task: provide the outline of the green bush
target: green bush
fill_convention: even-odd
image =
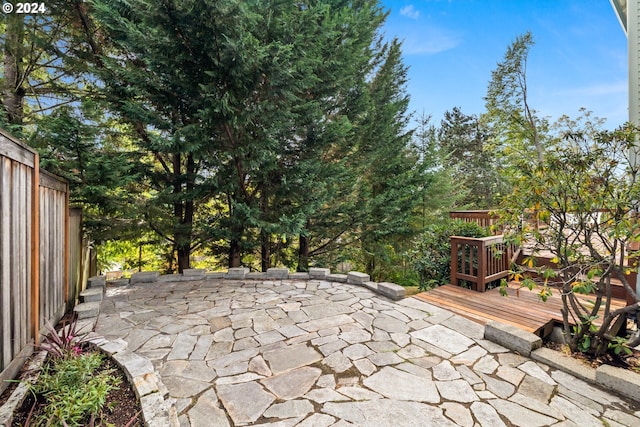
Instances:
[[[485,237],[491,235],[490,231],[474,223],[465,222],[461,220],[447,220],[442,223],[431,225],[422,233],[418,237],[411,255],[413,260],[414,268],[420,276],[420,289],[425,290],[449,283],[450,279],[450,256],[451,250],[450,237],[454,235],[469,237]]]

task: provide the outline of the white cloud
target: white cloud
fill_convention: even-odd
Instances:
[[[403,45],[403,50],[405,54],[415,55],[428,54],[434,54],[446,51],[457,47],[461,42],[462,37],[459,35],[444,29],[433,27],[425,27],[409,32],[405,37]]]
[[[418,19],[420,15],[420,13],[418,10],[417,11],[413,5],[407,5],[400,10],[400,14],[409,18],[414,19]]]

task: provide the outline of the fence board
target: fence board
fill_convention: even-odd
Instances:
[[[75,305],[75,303],[79,297],[79,293],[82,289],[82,259],[83,249],[82,226],[82,209],[70,209],[69,216],[69,235],[68,239],[69,245],[68,256],[69,274],[67,287],[69,292],[67,299],[68,303]]]
[[[2,369],[1,380],[18,370],[31,351],[30,318],[30,288],[31,284],[30,259],[31,234],[29,225],[33,214],[30,197],[32,168],[8,157],[0,157],[0,192],[0,229],[1,233],[0,244],[0,264],[1,268],[0,281],[1,292],[0,303],[2,310],[0,330],[2,334],[0,341],[1,350],[0,365]],[[28,152],[20,158],[27,158],[30,153]],[[2,152],[12,151],[6,149]]]

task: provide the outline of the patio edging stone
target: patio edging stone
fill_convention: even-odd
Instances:
[[[333,273],[327,268],[310,268],[308,272],[289,272],[284,268],[271,268],[264,272],[251,272],[248,267],[229,268],[226,272],[206,272],[202,269],[190,269],[181,274],[161,275],[156,271],[134,273],[130,279],[118,279],[106,281],[106,283],[121,286],[128,284],[162,282],[176,282],[209,279],[248,280],[323,280],[331,282],[346,283],[364,287],[395,301],[400,300],[406,297],[406,289],[394,283],[386,282],[372,282],[368,274],[355,271],[351,271],[346,274],[338,273]]]
[[[495,321],[491,321],[485,327],[485,338],[530,358],[572,375],[589,383],[596,384],[630,399],[640,402],[640,374],[629,370],[609,365],[602,365],[597,368],[593,368],[572,357],[561,352],[541,346],[542,342],[538,336],[532,333],[521,330],[514,326]]]

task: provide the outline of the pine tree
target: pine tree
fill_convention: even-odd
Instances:
[[[445,112],[438,134],[438,142],[445,155],[444,164],[451,169],[456,185],[456,191],[459,197],[458,206],[463,208],[482,209],[489,209],[496,206],[501,193],[504,194],[505,186],[498,172],[498,160],[494,151],[489,148],[490,133],[485,124],[474,115],[466,115],[456,107],[449,111]]]
[[[485,99],[487,112],[482,119],[490,126],[496,151],[509,166],[516,163],[518,157],[534,157],[539,164],[543,161],[545,147],[548,142],[548,120],[538,117],[535,110],[531,104],[527,76],[527,64],[529,53],[534,44],[533,36],[528,32],[517,37],[515,41],[508,47],[503,60],[497,64],[496,69],[492,71],[492,77],[488,87]]]
[[[334,149],[330,144],[344,145],[344,136],[325,136],[349,127],[343,112],[366,71],[372,37],[384,17],[376,1],[342,2],[312,1],[294,4],[282,1],[265,2],[209,1],[167,1],[159,5],[146,1],[92,1],[97,28],[107,35],[117,54],[98,55],[94,61],[95,71],[105,83],[104,95],[108,103],[136,132],[136,144],[144,154],[143,160],[148,166],[147,180],[151,187],[146,216],[149,226],[177,247],[179,271],[189,266],[189,254],[193,248],[221,238],[229,242],[229,266],[240,266],[242,253],[253,253],[261,235],[264,248],[269,248],[269,235],[300,233],[314,205],[304,203],[309,183],[326,178],[322,169],[311,166]],[[309,128],[322,136],[308,140]],[[319,140],[329,145],[313,147]],[[212,213],[216,220],[203,220]]]
[[[361,246],[364,253],[366,271],[370,274],[375,274],[378,260],[384,252],[384,247],[395,239],[408,238],[412,233],[410,225],[412,215],[421,198],[418,190],[423,177],[420,169],[418,155],[411,147],[412,132],[407,130],[409,116],[407,112],[409,99],[406,93],[406,68],[401,61],[401,44],[395,40],[381,48],[378,66],[368,88],[369,100],[365,117],[358,129],[358,151],[361,158],[361,182],[359,188],[359,201],[363,214],[360,233]]]

